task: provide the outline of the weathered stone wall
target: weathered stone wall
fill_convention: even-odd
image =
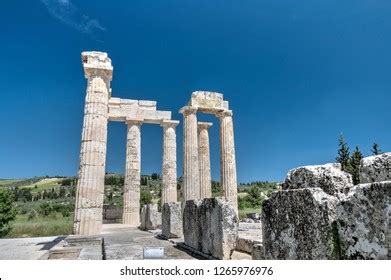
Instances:
[[[391,207],[390,203],[391,195],[391,181],[386,182],[369,184],[360,184],[352,189],[347,197],[338,205],[337,210],[340,251],[341,257],[345,259],[385,259],[390,258],[391,227],[390,223]]]
[[[387,181],[391,180],[391,153],[385,153],[383,154],[364,158],[361,160],[360,177],[360,183],[371,183],[376,182]]]
[[[181,238],[183,235],[183,229],[182,208],[181,203],[173,202],[169,203],[165,203],[163,206],[162,211],[162,235],[168,239],[173,238]]]
[[[335,170],[339,166],[331,165],[298,168],[290,171],[281,191],[275,193],[262,204],[263,247],[254,248],[253,257],[272,259],[390,259],[390,253],[391,229],[390,224],[391,200],[391,181],[384,181],[375,183],[352,186],[350,176]],[[364,159],[363,169],[366,173],[362,178],[371,181],[382,180],[388,177],[388,156],[382,156],[370,157],[370,161]],[[263,250],[263,255],[259,250]]]
[[[319,188],[313,188],[309,189],[301,189],[281,191],[273,194],[270,198],[263,203],[262,211],[263,244],[265,252],[265,259],[288,259],[292,260],[301,259],[334,259],[339,257],[335,255],[334,244],[334,235],[333,224],[336,218],[335,212],[338,199],[325,193]]]
[[[185,244],[206,254],[208,254],[218,259],[230,259],[236,245],[236,241],[238,237],[238,218],[235,209],[232,204],[232,202],[221,198],[210,198],[202,200],[195,200],[187,201],[185,206],[183,219]]]

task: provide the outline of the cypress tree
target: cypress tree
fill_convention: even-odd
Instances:
[[[378,155],[382,153],[382,151],[380,149],[379,145],[376,143],[374,143],[372,147],[371,151],[373,154],[374,155]]]
[[[360,172],[361,160],[363,157],[362,153],[361,152],[357,146],[356,147],[356,148],[352,154],[350,161],[350,168],[351,168],[350,172],[353,178],[353,182],[355,186],[356,185],[360,183]]]
[[[338,156],[336,157],[336,161],[341,164],[342,171],[349,172],[351,168],[350,163],[350,153],[349,148],[342,134],[341,134],[339,138],[339,143]]]

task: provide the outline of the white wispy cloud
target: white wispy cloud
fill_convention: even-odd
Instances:
[[[40,0],[46,7],[51,16],[55,18],[63,23],[84,34],[93,35],[97,32],[105,31],[105,28],[101,25],[97,19],[90,18],[89,16],[82,13],[77,6],[74,5],[71,0]]]

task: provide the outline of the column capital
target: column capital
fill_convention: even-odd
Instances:
[[[232,117],[233,115],[233,114],[232,110],[223,110],[225,111],[221,111],[216,114],[217,117],[221,119],[227,117]]]
[[[191,114],[196,114],[198,110],[198,108],[190,106],[186,106],[182,108],[181,108],[179,112],[180,113],[184,115],[185,116],[187,116]]]
[[[113,73],[113,67],[110,59],[107,53],[91,51],[92,52],[82,52],[81,57],[85,75],[85,78],[88,79],[95,76],[99,76],[111,81]]]
[[[161,125],[161,127],[166,128],[172,127],[170,128],[176,128],[179,124],[180,122],[176,120],[162,120]]]
[[[199,130],[204,129],[208,130],[209,128],[213,126],[213,123],[207,122],[198,122],[198,128]]]
[[[141,126],[143,124],[144,120],[142,119],[126,119],[126,124],[129,125],[136,125]]]

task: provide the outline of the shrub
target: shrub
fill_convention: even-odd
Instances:
[[[31,209],[27,216],[27,218],[29,221],[34,219],[36,218],[38,214],[36,210],[35,209]]]
[[[40,215],[44,216],[48,216],[54,211],[53,206],[51,203],[43,202],[45,203],[42,203],[39,207],[38,211]]]
[[[11,191],[4,189],[0,189],[0,237],[3,237],[7,235],[11,229],[9,223],[15,219],[16,215],[16,211],[14,203],[14,197]]]

